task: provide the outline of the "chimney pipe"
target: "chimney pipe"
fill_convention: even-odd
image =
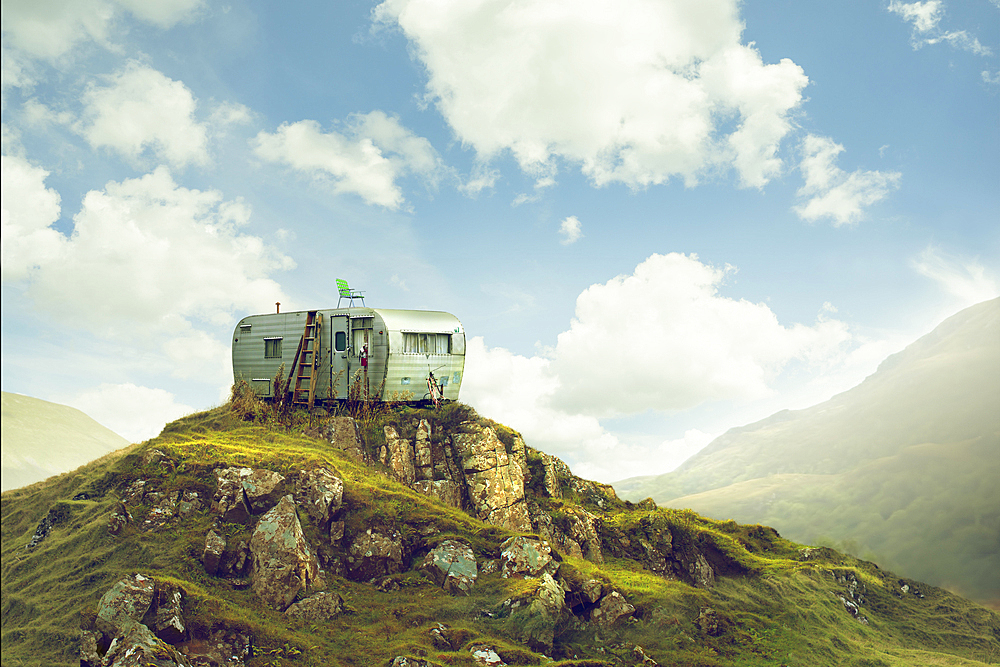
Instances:
[[[276,307],[276,313],[279,314],[280,314],[280,302],[277,302],[275,303]]]

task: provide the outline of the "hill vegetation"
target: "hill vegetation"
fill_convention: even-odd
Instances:
[[[669,475],[623,481],[615,486],[625,498],[651,497],[670,507],[687,507],[710,516],[770,524],[795,540],[834,545],[926,581],[951,588],[982,602],[1000,605],[1000,473],[1000,298],[965,309],[886,362],[859,386],[811,409],[781,412],[765,420],[727,432]]]
[[[129,445],[128,441],[75,408],[13,393],[2,392],[2,491],[18,488],[76,468],[109,452]]]
[[[4,665],[136,664],[285,666],[330,665],[743,665],[980,665],[1000,662],[1000,615],[942,590],[891,574],[872,564],[827,548],[811,549],[785,539],[766,526],[709,520],[692,512],[621,501],[608,487],[574,477],[559,460],[525,446],[518,433],[454,403],[437,410],[392,406],[353,405],[355,418],[284,413],[239,392],[231,404],[173,422],[155,439],[106,456],[78,470],[2,495],[2,648]],[[278,557],[275,544],[258,549],[270,533],[297,550]],[[439,557],[453,563],[443,575],[432,567]],[[280,586],[267,576],[282,571]]]

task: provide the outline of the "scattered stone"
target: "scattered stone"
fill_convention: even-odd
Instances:
[[[81,667],[101,667],[102,661],[98,648],[98,642],[101,636],[100,633],[86,630],[80,630],[80,645],[79,650]]]
[[[494,574],[500,571],[500,559],[485,559],[478,566],[479,574],[484,575]]]
[[[349,577],[356,581],[371,581],[376,578],[398,573],[402,571],[403,555],[401,536],[397,530],[388,535],[369,529],[355,537],[348,551],[347,565]]]
[[[612,592],[602,598],[598,607],[591,611],[590,621],[602,627],[609,628],[622,618],[632,615],[635,611],[634,606],[627,602],[624,597],[617,591],[610,591]]]
[[[139,479],[134,481],[126,490],[122,499],[127,505],[135,505],[143,503],[146,490],[147,481],[144,479]]]
[[[200,667],[244,667],[246,661],[250,659],[252,651],[252,643],[250,637],[241,633],[224,630],[218,630],[206,638],[193,639],[186,643],[179,646],[179,650],[190,660],[191,664]]]
[[[184,491],[178,504],[178,515],[184,517],[196,511],[199,511],[204,505],[198,492],[194,491]]]
[[[142,525],[142,529],[147,531],[160,529],[170,521],[175,515],[179,493],[148,492],[146,495],[146,502],[152,505],[148,514]]]
[[[507,663],[504,662],[497,653],[495,648],[486,644],[478,643],[470,646],[469,650],[477,667],[507,667]]]
[[[157,637],[142,623],[133,623],[123,634],[113,640],[103,660],[104,667],[190,667],[191,663],[173,647]]]
[[[477,562],[473,551],[470,546],[454,540],[446,540],[429,552],[418,569],[447,592],[452,595],[469,595],[478,575]]]
[[[125,526],[132,522],[132,517],[124,502],[119,501],[116,507],[109,516],[108,525],[108,532],[113,535],[118,535]]]
[[[50,509],[37,526],[35,531],[26,549],[33,549],[47,537],[51,530],[54,523],[54,516],[53,509]]]
[[[435,667],[433,664],[426,660],[407,656],[396,656],[391,663],[389,667]]]
[[[141,459],[142,465],[146,466],[159,463],[163,460],[167,458],[167,455],[163,452],[157,449],[153,449],[144,453]]]
[[[432,627],[429,631],[432,644],[437,650],[450,652],[456,649],[452,642],[450,629],[447,625],[440,623],[436,623],[436,627]]]
[[[154,583],[152,579],[137,573],[125,577],[118,581],[104,594],[99,602],[95,624],[97,629],[109,637],[115,637],[127,630],[130,625],[139,623],[148,611],[153,600]]]
[[[339,615],[343,607],[343,600],[339,594],[327,591],[323,591],[293,604],[284,612],[286,616],[309,623],[314,623],[326,621]]]
[[[86,492],[81,492],[73,496],[72,500],[79,501],[90,500],[91,496]]]
[[[219,567],[221,561],[227,544],[225,538],[214,530],[210,529],[206,536],[205,547],[202,556],[202,563],[207,573],[213,576],[217,574]]]
[[[695,621],[695,625],[705,634],[711,636],[718,636],[721,632],[718,616],[714,609],[707,607],[700,610],[699,616]]]
[[[536,577],[545,573],[554,574],[558,568],[558,564],[552,557],[552,550],[548,543],[535,539],[521,536],[517,536],[508,539],[500,545],[500,552],[501,574],[502,578],[511,578]]]
[[[319,566],[306,541],[296,512],[293,497],[289,495],[282,498],[277,505],[262,516],[254,530],[250,544],[252,559],[251,585],[254,593],[266,603],[280,610],[285,610],[294,600],[297,594],[317,584]]]
[[[642,646],[636,645],[633,649],[633,653],[635,657],[639,662],[639,664],[648,667],[659,667],[659,664],[651,657],[646,653]]]

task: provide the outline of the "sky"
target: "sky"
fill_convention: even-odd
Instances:
[[[337,277],[345,279],[374,307],[443,310],[459,317],[469,338],[461,400],[522,433],[529,445],[562,457],[578,475],[604,481],[668,472],[726,430],[786,409],[805,408],[859,383],[884,360],[962,308],[1000,294],[1000,0],[803,3],[772,0],[418,0],[224,3],[211,0],[3,0],[2,15],[2,389],[75,406],[132,441],[153,437],[169,419],[223,403],[232,381],[230,342],[235,322],[249,314],[334,307]]]

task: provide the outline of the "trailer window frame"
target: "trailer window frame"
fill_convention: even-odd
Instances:
[[[283,337],[264,337],[264,359],[278,359],[282,358],[282,343]]]

